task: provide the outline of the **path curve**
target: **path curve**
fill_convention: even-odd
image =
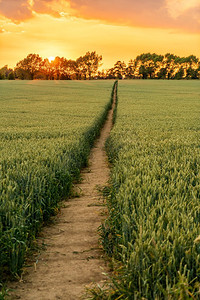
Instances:
[[[80,192],[80,197],[70,199],[65,202],[65,207],[61,209],[61,213],[55,219],[55,225],[44,228],[41,234],[42,239],[47,246],[46,251],[43,251],[33,266],[27,269],[21,281],[10,286],[15,290],[10,295],[9,299],[38,300],[54,300],[58,299],[65,300],[69,300],[84,299],[85,286],[89,285],[93,282],[101,284],[107,279],[102,273],[107,270],[104,259],[102,257],[102,251],[98,242],[99,238],[97,230],[101,223],[103,217],[102,214],[102,204],[104,200],[97,189],[106,185],[109,179],[109,168],[106,153],[104,148],[105,142],[109,135],[112,126],[113,110],[115,105],[116,91],[115,85],[114,99],[112,108],[109,112],[107,120],[91,152],[89,160],[89,167],[83,170],[81,174],[83,179],[81,183],[75,186],[75,190]]]

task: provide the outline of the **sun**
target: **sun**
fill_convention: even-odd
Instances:
[[[55,60],[55,57],[51,56],[49,57],[48,58],[48,59],[50,63]]]

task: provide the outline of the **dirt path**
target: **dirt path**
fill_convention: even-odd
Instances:
[[[105,276],[101,273],[106,270],[105,262],[102,257],[102,251],[99,246],[97,230],[101,223],[102,217],[102,206],[103,200],[99,192],[97,187],[103,187],[107,182],[109,178],[109,171],[107,157],[104,148],[105,141],[109,135],[112,125],[113,107],[109,114],[108,118],[101,132],[100,138],[96,142],[94,148],[92,149],[89,161],[89,167],[82,172],[83,181],[74,188],[81,193],[80,197],[74,198],[66,201],[65,206],[61,211],[60,215],[55,218],[55,225],[45,228],[42,233],[44,243],[48,245],[46,251],[42,252],[35,264],[27,270],[21,282],[11,285],[15,290],[8,299],[39,300],[54,300],[58,299],[67,300],[75,300],[80,298],[85,293],[85,286],[89,286],[92,282],[99,283],[105,282]]]

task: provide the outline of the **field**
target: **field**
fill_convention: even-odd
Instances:
[[[115,259],[115,269],[113,281],[114,289],[109,299],[199,299],[200,295],[200,118],[200,81],[135,81],[120,81],[118,91],[118,104],[115,124],[107,144],[107,150],[110,160],[113,164],[110,192],[108,198],[109,216],[102,228],[101,232],[103,245],[108,254]]]
[[[70,194],[73,181],[79,178],[80,168],[86,165],[90,149],[105,119],[111,104],[111,94],[113,81],[60,82],[30,81],[15,81],[11,83],[3,80],[0,84],[0,105],[1,109],[0,114],[0,278],[11,273],[15,275],[20,272],[24,262],[24,256],[30,246],[41,226],[51,215],[57,212],[59,200]]]
[[[108,217],[101,229],[101,238],[105,251],[113,260],[114,269],[112,289],[103,299],[199,299],[200,295],[200,158],[200,81],[160,81],[129,80],[118,82],[118,99],[114,117],[114,126],[106,145],[109,160],[112,164],[110,184],[108,191]],[[95,139],[98,135],[111,104],[111,94],[113,81],[55,81],[51,82],[39,81],[1,81],[0,86],[0,198],[0,275],[1,279],[7,274],[20,274],[26,253],[44,222],[59,210],[59,201],[64,197],[70,196],[73,181],[80,179],[80,169],[87,164],[88,155]]]

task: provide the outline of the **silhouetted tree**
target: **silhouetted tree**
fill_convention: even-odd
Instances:
[[[175,74],[174,79],[179,79],[177,80],[183,79],[184,73],[183,67],[182,69],[181,67],[178,72]]]
[[[161,68],[159,72],[157,74],[157,78],[160,79],[166,79],[167,71],[167,69],[165,68]]]
[[[40,71],[43,73],[46,80],[50,80],[54,79],[54,69],[52,67],[52,62],[50,62],[46,57],[42,62],[40,67]]]
[[[133,60],[130,60],[128,64],[128,67],[126,69],[126,73],[125,71],[126,78],[132,79],[135,78],[135,73],[134,75],[135,69],[135,65]]]
[[[186,72],[187,73],[186,78],[189,79],[198,79],[198,69],[194,70],[194,69],[191,68],[193,67],[189,67]]]
[[[37,54],[29,54],[26,58],[17,63],[15,70],[19,77],[22,75],[23,78],[20,79],[29,79],[33,80],[37,72],[39,72],[42,66],[42,58]],[[25,78],[28,77],[30,78]]]
[[[10,72],[8,76],[8,80],[15,80],[15,75],[13,71],[11,72]]]
[[[17,78],[23,80],[27,79],[31,79],[30,76],[30,74],[25,70],[21,68],[15,68],[15,73]]]
[[[124,61],[118,60],[113,67],[105,71],[99,71],[98,69],[101,64],[102,56],[93,51],[94,52],[87,52],[84,56],[80,56],[77,60],[68,60],[63,57],[57,57],[51,62],[47,59],[42,60],[42,58],[37,54],[30,54],[16,65],[15,72],[16,76],[21,79],[46,79],[51,80],[55,79],[60,80],[79,79],[90,79],[94,78],[103,79],[107,78],[110,79],[119,78],[117,79],[129,78],[131,79],[136,78],[151,79],[155,78],[162,79],[200,79],[200,63],[198,58],[193,55],[186,57],[182,57],[169,53],[162,55],[158,55],[155,53],[144,53],[137,56],[135,60],[130,60],[127,67]],[[8,79],[9,74],[14,71],[6,66],[2,67],[0,70],[0,79],[3,78]],[[14,77],[10,74],[10,78]]]
[[[76,73],[78,74],[78,78],[76,79],[82,79],[80,78],[86,79],[88,78],[90,79],[95,76],[102,60],[102,56],[99,56],[95,51],[93,52],[88,52],[83,56],[79,57],[76,61]],[[81,75],[81,78],[80,77]]]
[[[64,67],[65,71],[63,75],[63,78],[60,79],[72,80],[70,79],[76,79],[76,71],[77,65],[75,61],[73,60],[69,60],[65,59],[64,63]]]
[[[144,64],[140,66],[139,70],[139,74],[143,75],[142,76],[142,79],[147,79],[148,77],[148,72]]]
[[[152,63],[150,63],[146,68],[147,73],[149,78],[152,79],[154,77],[155,69],[155,65]]]
[[[0,79],[8,79],[9,78],[9,74],[13,73],[13,69],[9,68],[8,69],[8,65],[6,65],[0,69]]]
[[[115,77],[114,72],[114,68],[111,68],[107,70],[106,74],[107,74],[106,78],[109,79],[114,79]]]
[[[114,66],[113,71],[114,78],[116,78],[120,79],[125,78],[126,70],[126,64],[125,64],[123,60],[123,62],[121,61],[117,61]]]

